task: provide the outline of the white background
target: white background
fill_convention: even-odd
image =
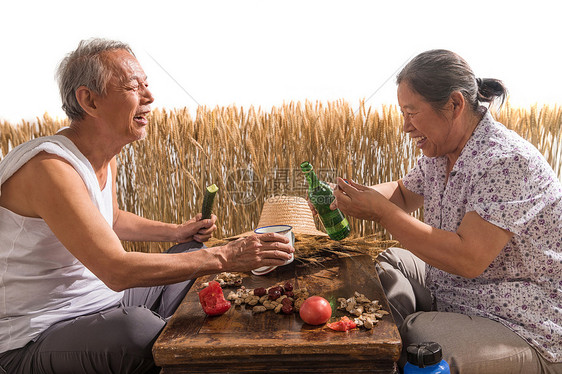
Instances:
[[[562,32],[559,22],[560,13],[553,1],[392,1],[291,1],[145,1],[141,0],[49,1],[2,0],[0,7],[0,119],[15,123],[24,119],[31,120],[48,112],[51,116],[63,118],[54,72],[58,62],[82,40],[95,36],[121,40],[132,46],[147,75],[156,100],[153,106],[163,108],[188,107],[193,114],[198,104],[213,107],[231,105],[260,107],[265,110],[293,101],[329,101],[343,99],[356,107],[361,99],[368,99],[367,105],[374,107],[397,104],[394,78],[398,69],[415,54],[431,48],[445,48],[457,52],[469,62],[477,76],[503,79],[510,91],[510,103],[514,106],[524,106],[560,103]]]

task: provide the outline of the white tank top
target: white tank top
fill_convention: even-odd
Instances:
[[[71,254],[54,235],[43,219],[21,216],[0,206],[0,352],[19,348],[38,337],[40,333],[56,322],[82,315],[96,312],[117,304],[122,298],[122,292],[115,292],[110,289]],[[87,159],[69,139],[61,135],[53,135],[32,140],[13,149],[0,163],[0,185],[34,156],[43,151],[57,155],[69,161],[82,178],[94,203],[111,227],[113,222],[111,171],[108,167],[108,178],[104,190],[100,189],[94,170]]]

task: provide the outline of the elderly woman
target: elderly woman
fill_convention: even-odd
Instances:
[[[378,222],[408,250],[392,248],[380,256],[379,276],[386,292],[405,347],[412,343],[435,341],[441,345],[452,372],[471,373],[562,373],[562,251],[562,185],[542,155],[530,144],[495,120],[481,102],[491,102],[506,95],[503,83],[492,79],[476,79],[469,65],[457,54],[444,50],[432,50],[416,56],[397,76],[398,99],[404,118],[403,129],[423,154],[413,169],[400,180],[369,187],[339,179],[333,205],[352,217]],[[423,206],[425,223],[409,214]]]
[[[125,145],[143,138],[148,130],[150,105],[153,101],[145,73],[129,47],[121,42],[93,39],[83,43],[63,60],[58,71],[63,106],[70,120],[70,126],[53,136],[32,140],[11,151],[0,164],[0,373],[130,373],[157,372],[151,352],[153,342],[197,276],[224,271],[246,271],[263,266],[283,264],[294,250],[283,236],[272,234],[254,236],[219,247],[203,248],[202,242],[207,241],[215,229],[216,216],[203,220],[200,214],[180,225],[148,220],[119,209],[116,194],[116,156]],[[147,241],[170,241],[183,243],[162,254],[125,252],[120,240]]]

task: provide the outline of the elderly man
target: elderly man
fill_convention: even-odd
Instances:
[[[153,97],[148,88],[146,75],[129,47],[123,43],[99,39],[84,41],[62,61],[57,71],[64,109],[72,123],[55,135],[30,141],[11,151],[0,164],[0,372],[17,373],[138,373],[155,371],[151,350],[153,342],[197,276],[224,271],[245,271],[262,266],[283,264],[294,250],[278,233],[254,236],[219,247],[206,248],[202,243],[209,239],[215,229],[216,216],[203,220],[200,214],[182,224],[163,223],[146,219],[119,209],[116,197],[116,156],[124,145],[145,137]],[[148,241],[174,241],[180,243],[164,254],[125,252],[119,240]]]

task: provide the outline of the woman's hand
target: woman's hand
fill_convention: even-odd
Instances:
[[[217,247],[223,262],[225,271],[249,271],[264,266],[280,266],[290,259],[294,249],[289,243],[289,239],[282,235],[275,233],[265,233],[267,234],[252,235],[229,243],[221,247]]]
[[[373,188],[358,184],[352,181],[346,181],[338,177],[337,183],[337,187],[334,191],[335,200],[331,203],[331,209],[339,208],[344,214],[360,219],[379,222],[384,214],[385,205],[391,204],[385,197]]]
[[[212,234],[217,228],[215,224],[217,219],[217,215],[211,215],[210,219],[201,220],[203,214],[199,213],[197,215],[186,222],[177,226],[177,230],[176,241],[179,243],[189,242],[194,240],[202,243],[208,241],[212,235]]]

